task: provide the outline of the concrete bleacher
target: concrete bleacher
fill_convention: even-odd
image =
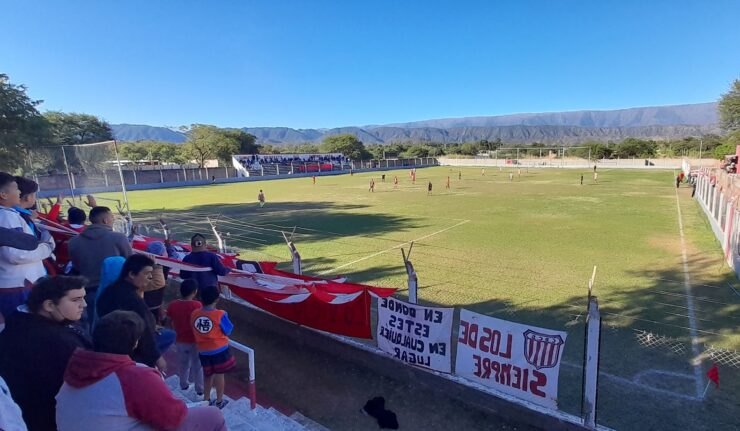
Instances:
[[[250,406],[250,400],[245,397],[234,400],[224,396],[230,401],[222,411],[226,420],[227,428],[232,431],[329,431],[328,429],[297,412],[288,416],[272,408],[268,408],[258,405],[253,411]],[[176,397],[183,400],[190,406],[204,405],[200,397],[196,394],[192,385],[189,389],[184,391],[180,388],[178,376],[171,376],[166,379],[166,383]]]

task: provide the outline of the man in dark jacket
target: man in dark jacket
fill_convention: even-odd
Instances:
[[[229,273],[230,269],[222,264],[217,254],[209,251],[207,242],[204,236],[200,234],[196,234],[191,239],[191,253],[187,255],[183,258],[182,262],[206,267],[210,267],[212,271],[200,272],[181,270],[180,275],[182,279],[187,279],[191,278],[198,281],[199,286],[203,287],[212,286],[218,286],[218,276],[223,276]]]
[[[152,367],[156,366],[164,371],[166,364],[160,354],[175,342],[175,334],[173,330],[164,329],[157,331],[155,319],[144,301],[142,292],[147,288],[151,280],[155,262],[147,256],[139,254],[134,254],[127,259],[122,268],[120,277],[118,281],[104,290],[98,300],[98,315],[101,319],[106,315],[117,310],[131,311],[136,313],[146,322],[146,328],[132,357],[135,361]]]
[[[7,383],[16,402],[21,408],[24,420],[30,431],[56,430],[55,413],[55,396],[63,382],[63,375],[69,359],[76,348],[91,348],[89,340],[74,323],[81,318],[85,305],[84,279],[80,277],[57,276],[53,278],[46,277],[41,279],[34,285],[27,302],[29,312],[18,312],[11,315],[6,323],[6,328],[0,335],[0,374]]]
[[[107,257],[120,256],[126,258],[132,254],[132,248],[126,236],[112,230],[114,215],[108,207],[97,206],[90,211],[89,219],[92,224],[86,227],[83,232],[69,241],[68,246],[68,252],[75,270],[88,279],[86,300],[88,305],[87,315],[90,321],[95,314],[95,294],[98,287],[102,263]]]

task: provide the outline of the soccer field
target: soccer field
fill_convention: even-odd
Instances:
[[[155,226],[154,221],[163,215],[179,240],[198,232],[211,234],[204,217],[219,217],[219,230],[229,233],[227,241],[248,259],[281,261],[284,269],[290,270],[289,254],[280,231],[290,232],[296,227],[294,241],[304,260],[305,273],[348,276],[351,281],[398,288],[400,296],[406,295],[406,277],[399,249],[414,242],[411,259],[419,274],[419,302],[430,305],[458,306],[505,319],[569,332],[560,379],[560,409],[579,415],[584,319],[588,281],[594,266],[598,266],[594,290],[603,311],[602,360],[599,399],[599,422],[621,429],[733,429],[740,411],[736,395],[740,385],[739,369],[721,365],[722,390],[710,389],[706,399],[700,399],[712,353],[726,354],[739,348],[740,298],[737,280],[723,261],[722,252],[688,186],[675,190],[673,171],[600,170],[597,184],[590,170],[560,169],[485,169],[437,167],[417,170],[416,184],[411,183],[408,170],[388,171],[383,183],[378,172],[318,177],[315,186],[310,177],[134,192],[127,193],[136,221]],[[268,205],[260,209],[256,200],[260,189],[264,190]],[[376,180],[375,193],[368,191],[371,178]],[[433,182],[433,194],[427,195],[427,182]],[[393,175],[399,178],[399,187],[394,190]],[[681,242],[680,219],[685,236]],[[444,188],[449,175],[451,189]]]

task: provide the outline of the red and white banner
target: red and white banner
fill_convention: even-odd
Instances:
[[[451,373],[451,332],[454,308],[448,308],[426,307],[404,302],[394,298],[378,298],[378,313],[377,332],[376,336],[378,347],[403,362],[447,373]]]
[[[455,374],[502,392],[553,409],[557,409],[558,374],[567,334],[561,331],[556,331],[502,320],[461,309]]]
[[[253,262],[261,272],[250,272],[237,269],[239,255],[214,252],[219,256],[223,265],[232,269],[227,276],[219,276],[220,285],[228,288],[235,294],[258,307],[283,318],[305,326],[337,334],[368,339],[372,338],[370,313],[371,293],[381,298],[392,295],[396,289],[370,286],[346,282],[345,278],[324,279],[281,271],[277,269],[275,262]],[[135,252],[147,255],[163,266],[170,268],[170,275],[178,276],[180,271],[200,272],[211,271],[211,267],[204,267],[183,262],[179,259],[159,256],[144,251],[151,242],[163,240],[135,234],[132,243]],[[74,236],[78,233],[55,222],[45,221],[45,225],[66,237]],[[190,246],[172,241],[173,245],[185,255],[190,251]]]

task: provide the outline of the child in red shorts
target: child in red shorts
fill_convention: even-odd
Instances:
[[[216,286],[207,286],[200,289],[200,293],[203,307],[192,312],[191,317],[191,323],[203,371],[205,391],[204,400],[220,408],[224,407],[228,401],[223,399],[225,383],[224,374],[234,369],[236,361],[229,351],[229,336],[233,330],[233,325],[225,311],[216,309],[220,293],[220,289]],[[215,401],[210,400],[211,390],[215,386],[217,397]]]

